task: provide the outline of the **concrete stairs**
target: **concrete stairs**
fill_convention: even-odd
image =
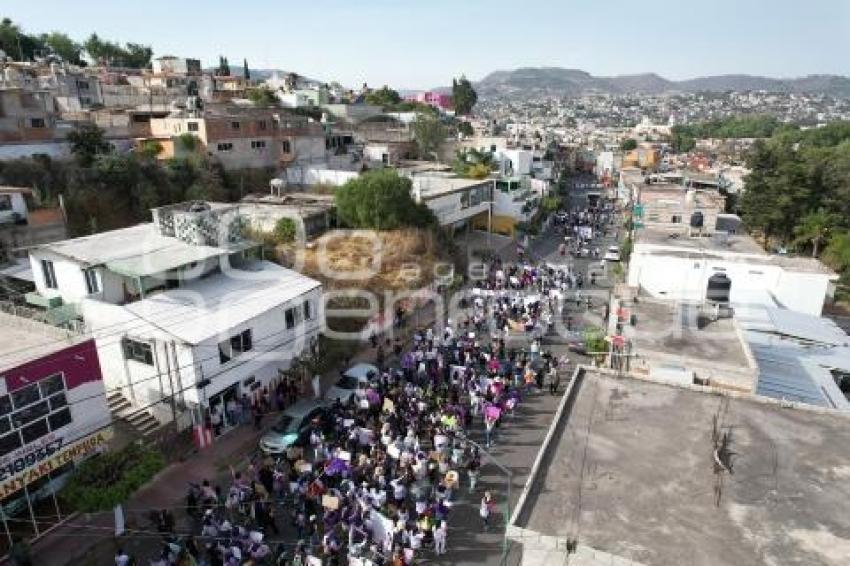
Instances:
[[[134,409],[129,400],[120,391],[113,391],[107,397],[107,403],[113,420],[121,420],[127,423],[136,432],[142,437],[148,437],[162,426],[149,411]]]

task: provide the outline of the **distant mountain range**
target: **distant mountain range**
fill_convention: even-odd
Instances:
[[[820,93],[840,98],[850,98],[850,77],[834,75],[811,75],[799,78],[783,79],[746,75],[723,75],[703,77],[680,81],[671,81],[653,73],[626,75],[610,77],[597,77],[581,70],[552,67],[522,68],[506,71],[492,72],[474,85],[480,96],[502,96],[538,94],[548,94],[566,96],[579,96],[592,93],[625,94],[630,93],[659,94],[667,92],[714,92],[758,90],[787,93]]]

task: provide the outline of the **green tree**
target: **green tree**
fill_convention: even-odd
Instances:
[[[336,191],[335,196],[338,217],[345,226],[352,228],[390,230],[405,227],[428,227],[436,225],[436,220],[432,212],[423,204],[415,202],[411,193],[412,184],[410,179],[401,176],[393,169],[387,168],[365,172],[358,177],[347,182]]]
[[[274,91],[264,85],[263,87],[256,88],[248,90],[248,96],[249,100],[256,105],[264,106],[275,105],[279,103]]]
[[[139,147],[139,152],[144,158],[149,159],[154,159],[162,152],[163,148],[162,144],[155,140],[144,140]]]
[[[492,153],[480,151],[474,148],[470,148],[456,151],[455,158],[452,166],[455,173],[463,177],[474,178],[486,178],[493,169],[494,165]]]
[[[111,153],[112,147],[110,143],[104,138],[104,131],[95,125],[90,123],[86,123],[73,130],[67,135],[67,139],[71,144],[71,152],[82,166],[87,167],[91,166],[94,161],[96,156]]]
[[[472,126],[469,122],[465,121],[459,121],[457,127],[459,133],[466,137],[470,137],[474,135],[474,131]]]
[[[384,107],[390,107],[399,104],[402,100],[398,92],[385,85],[380,89],[371,91],[365,95],[365,102],[372,105]]]
[[[290,243],[294,241],[297,234],[297,228],[295,222],[292,218],[281,218],[276,222],[273,233],[275,240],[279,243]]]
[[[127,67],[131,68],[142,69],[150,67],[153,52],[152,47],[134,43],[127,43],[122,54],[122,64]]]
[[[243,76],[246,81],[250,80],[250,72],[248,64],[246,57],[244,60],[243,58]]]
[[[817,258],[819,249],[821,244],[826,241],[828,234],[835,223],[829,214],[822,210],[809,213],[804,216],[794,229],[795,239],[793,243],[811,245],[812,249],[812,256]]]
[[[84,63],[81,57],[83,47],[65,34],[55,31],[42,36],[43,43],[54,53],[66,61],[76,65],[80,65]]]
[[[0,22],[0,48],[9,56],[15,59],[32,60],[37,52],[45,48],[40,38],[26,33],[9,18],[3,18]]]
[[[433,116],[422,114],[418,114],[413,124],[414,137],[422,157],[429,158],[438,158],[440,148],[445,141],[447,136],[447,130],[439,119]]]
[[[215,73],[218,76],[230,76],[230,67],[227,58],[223,56],[219,56],[219,63]]]
[[[846,275],[850,269],[850,232],[842,232],[831,236],[823,253],[823,258],[830,266]]]
[[[86,52],[95,60],[108,64],[140,69],[149,67],[153,52],[149,46],[133,43],[127,43],[123,48],[119,43],[103,40],[94,32],[83,44]]]
[[[461,115],[467,115],[471,113],[478,99],[478,96],[471,83],[465,76],[461,76],[460,79],[453,79],[452,94],[456,114]]]
[[[184,151],[189,152],[195,152],[199,145],[199,140],[193,133],[185,132],[177,137],[176,141]]]
[[[634,138],[629,138],[625,140],[620,144],[620,149],[624,151],[629,151],[633,150],[637,148],[637,142]]]

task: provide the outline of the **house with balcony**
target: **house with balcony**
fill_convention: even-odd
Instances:
[[[228,400],[257,396],[291,366],[293,360],[315,345],[322,326],[320,282],[260,259],[259,244],[243,237],[245,220],[238,205],[189,201],[152,210],[154,222],[41,246],[29,252],[36,291],[28,296],[29,302],[55,314],[51,320],[71,326],[80,324],[95,337],[106,386],[121,397],[110,399],[119,416],[145,410],[160,423],[176,421],[179,428],[205,424],[214,412],[221,414]]]

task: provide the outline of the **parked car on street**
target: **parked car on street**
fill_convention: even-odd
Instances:
[[[618,246],[610,246],[604,256],[605,261],[619,262],[621,258],[620,257],[620,252]]]
[[[325,402],[313,400],[303,400],[285,409],[272,429],[262,436],[259,443],[261,451],[266,454],[281,454],[291,447],[305,445],[311,425],[317,426],[323,430],[329,431],[331,424]]]
[[[363,398],[370,385],[371,379],[379,376],[379,371],[377,367],[371,364],[365,363],[358,363],[342,373],[340,379],[332,386],[328,390],[325,395],[325,398],[330,401],[337,400],[346,403],[354,397]]]

